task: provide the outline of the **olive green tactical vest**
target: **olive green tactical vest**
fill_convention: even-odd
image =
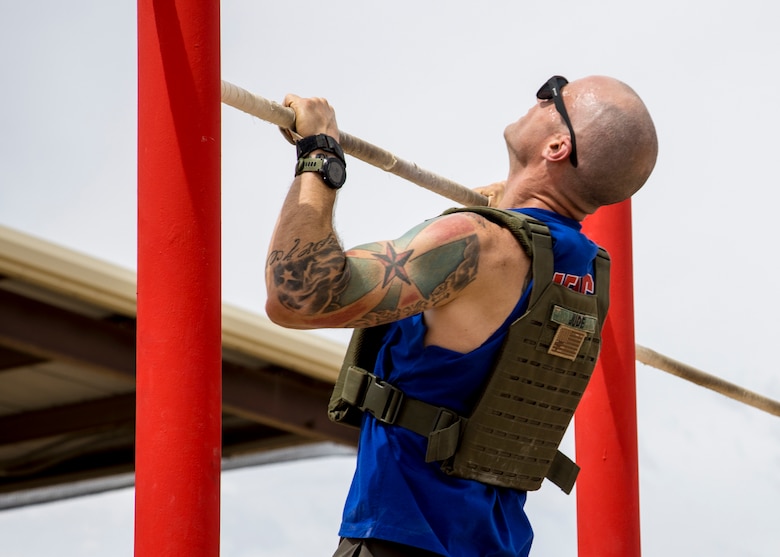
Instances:
[[[366,370],[373,370],[386,326],[355,330],[329,404],[328,413],[331,420],[359,427],[362,412],[368,412],[381,422],[407,428],[428,438],[426,462],[439,461],[445,473],[493,485],[528,491],[539,489],[545,477],[570,494],[580,468],[557,449],[588,383],[599,353],[602,329],[609,303],[609,256],[601,247],[594,263],[596,295],[581,294],[553,282],[552,238],[546,225],[519,213],[483,207],[450,209],[446,212],[471,211],[509,229],[532,260],[533,285],[527,312],[510,326],[496,362],[477,404],[469,416],[461,416],[449,410],[407,397],[401,391]]]

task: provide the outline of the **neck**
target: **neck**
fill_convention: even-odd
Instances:
[[[549,177],[542,180],[532,180],[518,176],[510,176],[507,181],[505,194],[499,205],[500,208],[534,208],[545,209],[581,222],[588,214],[594,212],[582,207],[569,197],[561,194],[552,184]]]

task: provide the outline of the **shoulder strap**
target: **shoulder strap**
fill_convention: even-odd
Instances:
[[[596,292],[599,315],[606,316],[608,311],[610,300],[610,275],[611,259],[607,251],[603,248],[599,247],[596,259],[594,261],[594,280],[596,284]]]

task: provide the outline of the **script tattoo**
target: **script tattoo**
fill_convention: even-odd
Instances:
[[[349,269],[345,265],[345,256],[338,241],[332,234],[319,241],[301,245],[300,240],[296,239],[292,248],[286,251],[276,250],[270,253],[267,264],[272,270],[274,284],[277,289],[280,302],[285,306],[294,310],[304,310],[308,313],[313,314],[329,310],[334,298],[342,292],[349,281]]]

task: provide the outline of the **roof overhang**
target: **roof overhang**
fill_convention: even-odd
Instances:
[[[13,230],[0,226],[0,509],[61,497],[127,483],[134,465],[135,404],[136,278],[133,272]],[[323,450],[339,452],[356,444],[357,431],[331,423],[324,411],[346,347],[308,332],[282,329],[263,317],[228,305],[222,305],[223,455],[226,467],[262,462],[272,459],[321,454]]]

